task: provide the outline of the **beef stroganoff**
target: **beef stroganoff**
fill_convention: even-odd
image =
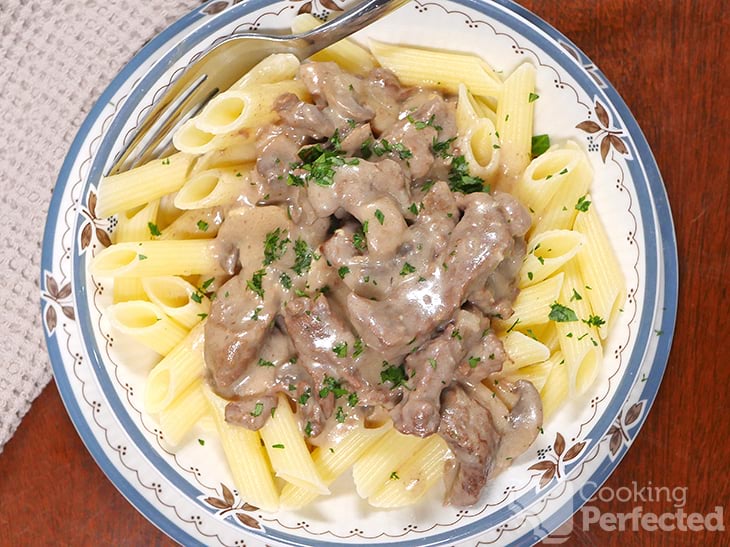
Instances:
[[[357,493],[378,508],[413,504],[443,477],[446,503],[461,506],[477,504],[486,484],[531,445],[544,422],[564,400],[590,388],[602,361],[602,343],[624,297],[623,280],[590,198],[591,169],[583,151],[572,142],[550,145],[548,135],[533,136],[533,108],[541,108],[532,65],[524,64],[504,79],[475,56],[372,43],[372,54],[345,40],[302,63],[290,55],[271,55],[179,129],[174,140],[178,153],[100,181],[99,214],[120,216],[114,244],[93,258],[92,276],[114,278],[114,304],[105,310],[114,328],[133,336],[163,357],[150,373],[145,396],[145,409],[157,418],[169,444],[183,443],[189,430],[207,414],[213,416],[241,498],[265,510],[301,507],[328,493],[331,482],[351,468]],[[313,24],[305,15],[297,24]]]

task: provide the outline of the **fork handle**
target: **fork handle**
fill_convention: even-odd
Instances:
[[[349,36],[373,22],[394,11],[411,0],[365,0],[356,7],[312,30],[299,36],[300,40],[304,42],[305,58]]]

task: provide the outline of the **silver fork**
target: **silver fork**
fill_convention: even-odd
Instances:
[[[155,103],[108,173],[110,174],[129,169],[162,154],[170,145],[173,133],[182,123],[199,112],[212,97],[229,87],[255,65],[269,55],[276,53],[290,53],[302,60],[363,28],[405,4],[410,0],[365,0],[351,10],[311,31],[297,35],[278,35],[249,32],[231,35],[214,44],[188,66]]]

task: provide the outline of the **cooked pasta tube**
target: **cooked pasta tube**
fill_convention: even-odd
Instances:
[[[149,300],[159,306],[164,313],[186,328],[190,329],[206,317],[210,309],[210,301],[203,293],[207,287],[199,289],[187,281],[177,276],[162,276],[156,277],[143,278],[141,282],[145,293]],[[204,280],[203,285],[212,283],[213,277],[209,280]]]
[[[545,364],[550,363],[550,371],[540,392],[543,408],[543,414],[546,422],[566,400],[569,392],[569,378],[568,367],[561,351],[556,351]]]
[[[511,381],[516,381],[522,379],[530,381],[539,392],[545,384],[553,364],[549,358],[547,360],[510,371],[504,376]]]
[[[246,164],[238,166],[212,169],[196,173],[188,179],[178,192],[174,200],[175,206],[182,210],[201,209],[222,205],[234,204],[253,206],[263,197],[262,187],[255,180],[252,174],[255,164]]]
[[[576,256],[585,243],[585,236],[576,231],[570,230],[549,230],[536,235],[529,240],[527,248],[528,250],[519,273],[519,281],[520,287],[526,287],[539,283],[554,273],[563,265]]]
[[[102,218],[143,205],[160,198],[166,194],[177,191],[183,184],[194,160],[194,156],[180,152],[166,158],[153,160],[146,164],[128,171],[102,178],[99,184],[98,191],[97,215]]]
[[[158,239],[161,240],[179,240],[210,239],[215,238],[224,218],[220,207],[210,208],[186,211],[175,220],[174,222],[164,229]]]
[[[294,54],[287,53],[269,55],[256,65],[229,88],[232,89],[243,89],[247,87],[263,84],[275,83],[281,81],[293,79],[296,75],[300,66],[300,61]]]
[[[232,474],[234,483],[241,499],[266,511],[276,511],[279,506],[279,496],[266,453],[262,445],[259,433],[239,426],[229,424],[225,420],[225,407],[228,401],[217,396],[206,386],[204,392],[215,420],[222,446]]]
[[[584,152],[573,141],[569,141],[563,146],[554,146],[539,156],[531,160],[523,174],[517,181],[512,190],[515,195],[529,211],[533,219],[539,219],[548,205],[551,199],[563,184],[570,184],[570,177],[577,176],[585,176],[585,172],[587,159]]]
[[[575,230],[583,234],[586,239],[586,244],[577,255],[578,262],[582,278],[585,285],[583,293],[587,298],[594,313],[605,321],[597,328],[602,339],[606,339],[610,327],[614,322],[624,303],[626,296],[626,284],[619,265],[602,224],[596,213],[590,205],[590,195],[582,203],[588,203],[588,210],[577,215],[574,226]]]
[[[598,373],[598,369],[603,357],[602,349],[589,302],[583,295],[585,285],[582,280],[576,263],[570,262],[563,266],[565,277],[558,306],[564,306],[554,313],[561,351],[567,364],[569,376],[569,388],[571,394],[580,395],[592,384]],[[574,313],[572,317],[570,311]]]
[[[353,477],[358,495],[363,498],[369,498],[374,494],[388,481],[391,474],[395,471],[417,450],[422,446],[425,440],[412,435],[405,435],[392,428],[386,433],[357,460],[353,467]]]
[[[123,212],[118,215],[118,223],[114,233],[115,238],[114,242],[142,241],[152,239],[153,235],[159,233],[156,223],[157,212],[159,208],[159,200],[155,200],[141,208]],[[147,298],[145,292],[139,279],[127,278],[116,281],[113,287],[113,297],[115,303],[133,300],[143,300]]]
[[[530,162],[533,121],[534,115],[535,67],[528,63],[523,63],[505,79],[501,95],[497,105],[496,120],[496,126],[501,144],[500,153],[500,159],[503,175],[512,182],[516,181]]]
[[[445,461],[450,452],[444,440],[438,435],[434,434],[427,438],[420,448],[401,465],[391,473],[386,483],[367,500],[373,507],[388,508],[402,507],[416,503],[443,475]]]
[[[364,48],[353,41],[346,38],[330,46],[311,56],[309,60],[320,62],[334,62],[344,69],[350,72],[362,75],[366,74],[371,70],[376,67],[376,62],[370,53]],[[313,30],[322,24],[322,21],[309,14],[305,13],[297,16],[292,23],[292,33],[297,34]]]
[[[273,468],[277,476],[301,488],[312,491],[317,494],[329,494],[329,488],[320,475],[310,454],[286,396],[280,393],[277,407],[261,429],[260,434],[270,459]]]
[[[203,393],[203,382],[202,378],[192,383],[190,387],[178,396],[168,407],[161,411],[159,421],[163,439],[173,447],[180,445],[188,433],[209,411],[209,405]]]
[[[194,119],[196,127],[201,131],[217,135],[226,134],[245,128],[259,127],[278,119],[278,115],[273,108],[273,104],[277,97],[285,93],[293,93],[303,100],[310,98],[307,89],[302,82],[295,80],[288,80],[279,82],[246,87],[227,91],[220,94],[210,101],[199,115]]]
[[[218,149],[212,150],[204,154],[197,160],[191,173],[191,175],[211,169],[229,167],[256,161],[258,156],[256,148],[256,142],[254,138],[255,131],[245,132],[249,135],[242,134],[223,149]]]
[[[370,40],[370,50],[380,65],[394,72],[404,85],[418,85],[432,87],[457,94],[459,84],[464,83],[469,91],[476,95],[498,98],[502,96],[502,84],[499,77],[489,65],[478,57],[470,54],[440,51],[393,45]]]
[[[486,180],[493,177],[500,163],[500,142],[493,122],[488,118],[482,117],[477,114],[472,97],[468,92],[465,85],[460,84],[456,113],[458,132],[456,146],[466,159],[471,175],[480,177]]]
[[[203,351],[204,345],[204,320],[195,327],[153,368],[148,377],[145,390],[145,408],[149,413],[154,414],[161,412],[184,391],[191,385],[203,377],[205,366]]]
[[[129,301],[112,305],[107,310],[107,316],[112,327],[116,330],[132,337],[140,343],[163,356],[169,353],[187,334],[187,329],[168,317],[160,307],[150,302],[144,301]]]
[[[174,134],[173,137],[173,145],[182,152],[190,154],[204,154],[219,151],[233,145],[243,139],[245,142],[249,137],[250,133],[247,129],[221,134],[216,134],[199,128],[197,124],[198,117],[187,120]]]
[[[550,357],[550,350],[543,344],[537,340],[518,331],[510,331],[502,339],[505,351],[510,359],[503,364],[503,372],[510,372],[523,367],[544,361]]]
[[[90,268],[91,275],[101,277],[140,277],[174,275],[215,274],[224,273],[217,258],[215,240],[171,240],[169,241],[154,241],[119,243],[106,248],[91,261]]]
[[[533,285],[520,289],[519,294],[512,304],[513,312],[512,316],[507,320],[495,319],[493,323],[496,328],[503,330],[512,329],[522,330],[537,325],[546,324],[549,320],[550,305],[558,299],[562,285],[564,276],[561,272],[551,277]]]
[[[317,447],[312,453],[312,459],[319,474],[326,486],[328,486],[354,464],[366,450],[370,447],[392,427],[392,422],[389,421],[378,427],[370,428],[360,425],[349,430],[346,435],[335,443],[330,443]],[[281,493],[281,507],[289,509],[297,509],[305,506],[315,500],[318,494],[310,489],[300,487],[290,483],[285,486]]]

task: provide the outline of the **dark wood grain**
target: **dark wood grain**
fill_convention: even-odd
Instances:
[[[525,0],[522,4],[558,28],[595,61],[624,98],[645,133],[662,171],[675,220],[680,261],[681,286],[677,329],[665,378],[656,402],[634,446],[606,484],[610,487],[649,485],[687,488],[685,512],[708,513],[730,501],[730,420],[727,416],[730,357],[728,343],[730,299],[729,292],[730,197],[729,78],[730,21],[723,0],[579,0]],[[0,457],[0,541],[3,545],[56,544],[81,545],[168,545],[173,543],[137,513],[105,478],[86,451],[64,411],[54,384],[41,395]],[[578,522],[570,537],[570,545],[728,545],[728,536],[718,532],[608,532],[595,525],[583,530]],[[601,512],[630,512],[637,503],[595,502]],[[670,502],[642,502],[645,512],[663,513],[674,510]]]

